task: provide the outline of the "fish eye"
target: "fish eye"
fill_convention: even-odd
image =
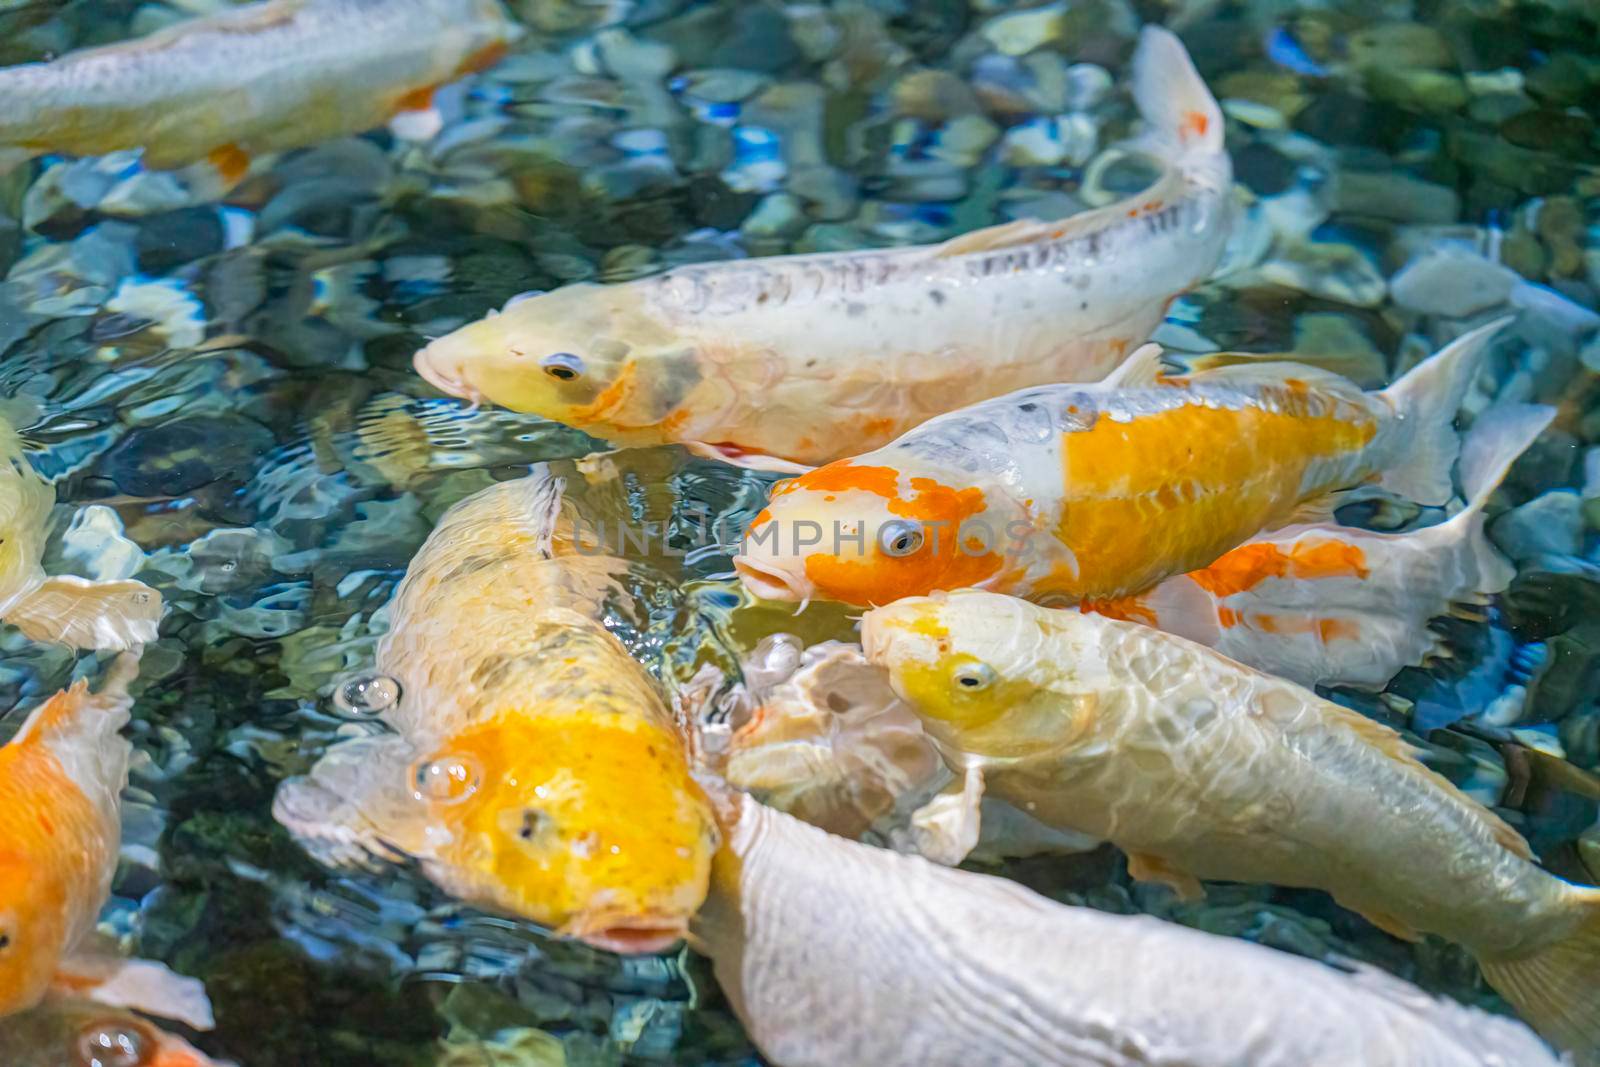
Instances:
[[[972,692],[980,691],[992,684],[995,678],[995,672],[986,664],[979,663],[965,665],[959,668],[953,673],[952,677],[955,684],[965,691]]]
[[[526,808],[522,811],[520,824],[517,831],[518,837],[524,841],[532,841],[548,832],[553,827],[553,821],[549,815],[540,809],[532,808]]]
[[[883,525],[880,529],[878,539],[880,547],[885,554],[894,557],[905,557],[915,552],[923,545],[924,535],[920,524],[905,520],[893,520]]]
[[[4,953],[11,945],[11,937],[8,931],[0,931],[0,953]]]
[[[541,366],[548,375],[562,381],[574,381],[582,375],[584,368],[583,360],[575,354],[564,352],[557,352],[546,356],[541,362]]]

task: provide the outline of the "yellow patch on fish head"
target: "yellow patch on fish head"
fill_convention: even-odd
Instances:
[[[58,878],[53,877],[29,851],[15,850],[13,843],[0,839],[0,1017],[26,1009],[44,996],[65,944],[68,902],[59,898],[62,889]],[[12,817],[30,818],[30,814],[21,811]]]
[[[970,586],[990,579],[1002,569],[1005,532],[988,519],[984,492],[979,488],[947,484],[936,477],[912,474],[865,459],[834,462],[774,487],[771,503],[752,523],[735,566],[753,594],[774,599],[800,599],[813,596],[865,606],[888,603],[902,597]]]
[[[1096,702],[1074,686],[1071,665],[1054,661],[1055,615],[1077,614],[1050,612],[1012,597],[966,589],[949,595],[907,599],[868,612],[862,622],[862,645],[869,661],[887,670],[894,690],[915,710],[935,737],[977,753],[1017,755],[1038,747],[1077,739],[1087,727]]]
[[[619,286],[575,285],[519,300],[426,346],[414,358],[417,372],[444,393],[542,416],[604,436],[620,428],[634,427],[667,416],[698,374],[692,352],[681,353],[681,358],[657,360],[641,371],[641,355],[667,356],[670,339]]]
[[[569,713],[507,714],[458,734],[413,768],[418,796],[431,805],[430,818],[452,835],[438,856],[477,898],[604,949],[628,953],[663,951],[680,939],[705,896],[717,837],[708,803],[691,777],[681,744],[668,730],[645,719],[609,711],[581,710]]]

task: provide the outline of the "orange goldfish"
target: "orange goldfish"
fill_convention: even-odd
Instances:
[[[160,593],[134,580],[92,581],[74,576],[46,576],[40,563],[45,547],[48,517],[55,502],[55,491],[29,465],[15,431],[0,419],[0,619],[17,626],[28,638],[102,650],[126,650],[155,640],[162,609]]]
[[[1230,223],[1231,166],[1223,145],[1223,116],[1177,38],[1159,27],[1146,27],[1133,62],[1133,94],[1148,128],[1146,146],[1163,167],[1155,186],[1112,205],[1056,221],[1029,219],[968,233],[940,245],[762,258],[680,267],[655,277],[614,285],[581,284],[523,298],[426,346],[415,359],[417,372],[445,393],[546,416],[623,447],[677,443],[734,464],[790,471],[876,448],[934,415],[1027,385],[1099,379],[1157,326],[1173,298],[1206,278],[1221,256]]]
[[[663,951],[679,940],[705,895],[717,833],[706,800],[690,776],[684,742],[653,680],[601,622],[620,560],[578,551],[572,522],[562,514],[562,483],[546,472],[484,489],[451,508],[416,555],[390,606],[390,629],[377,648],[376,669],[399,683],[401,697],[383,716],[396,733],[353,740],[334,746],[307,776],[280,786],[273,813],[325,861],[343,863],[400,852],[415,858],[434,883],[469,903],[527,919],[605,949],[634,953]]]
[[[871,661],[888,669],[896,692],[913,705],[948,761],[1047,824],[1103,837],[1127,851],[1133,877],[1168,884],[1184,897],[1202,895],[1201,878],[1322,889],[1387,932],[1410,941],[1431,932],[1461,943],[1478,958],[1485,977],[1536,1029],[1590,1061],[1600,1053],[1600,888],[1571,884],[1540,868],[1518,832],[1418,761],[1416,752],[1398,733],[1295,685],[1236,663],[1203,646],[1152,628],[976,590],[909,598],[865,614],[862,645]]]
[[[1554,417],[1553,408],[1514,404],[1481,416],[1464,443],[1460,467],[1466,506],[1443,523],[1398,535],[1330,525],[1296,526],[1245,543],[1204,568],[1166,580],[1148,591],[1113,600],[1085,601],[1080,608],[1160,628],[1214,648],[1235,660],[1308,686],[1326,684],[1381,689],[1403,667],[1423,662],[1437,648],[1438,636],[1428,622],[1463,606],[1480,605],[1509,584],[1515,571],[1484,536],[1485,505],[1511,465]]]
[[[28,1011],[49,997],[89,999],[101,1005],[153,1011],[203,1029],[211,1025],[210,1007],[198,984],[147,961],[120,959],[98,950],[92,932],[108,897],[121,843],[120,793],[126,782],[133,746],[118,733],[127,722],[132,701],[127,688],[137,671],[137,658],[124,652],[112,663],[105,686],[95,694],[81,680],[38,707],[0,753],[0,993],[0,1017]],[[10,1022],[0,1022],[0,1033],[10,1029]]]
[[[0,165],[47,153],[89,156],[142,147],[147,166],[168,170],[208,159],[229,185],[244,176],[254,155],[300,147],[379,126],[401,112],[427,110],[434,88],[495,63],[522,33],[496,0],[268,0],[183,23],[141,39],[73,53],[53,61],[0,69]]]
[[[1311,512],[1327,514],[1339,491],[1372,481],[1413,500],[1442,504],[1452,495],[1451,471],[1460,445],[1452,421],[1488,342],[1503,321],[1467,333],[1382,392],[1366,393],[1339,376],[1294,364],[1232,365],[1179,377],[1160,377],[1159,349],[1151,344],[1101,383],[1026,389],[931,420],[880,450],[828,465],[774,487],[769,507],[754,520],[734,564],[751,593],[779,599],[825,598],[864,605],[964,586],[1077,601],[1139,593],[1167,577],[1201,568],[1262,530],[1285,525]]]

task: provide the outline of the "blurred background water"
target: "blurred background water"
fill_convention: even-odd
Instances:
[[[1141,21],[1175,27],[1226,110],[1243,214],[1220,276],[1175,304],[1157,339],[1180,351],[1290,352],[1372,385],[1389,380],[1469,322],[1519,312],[1468,412],[1506,398],[1556,404],[1558,422],[1513,469],[1489,532],[1520,573],[1485,619],[1440,621],[1447,655],[1374,696],[1334,695],[1426,739],[1431,762],[1526,833],[1551,869],[1580,881],[1600,877],[1600,401],[1600,6],[1592,1],[1002,0],[519,0],[530,35],[503,64],[441,95],[445,129],[421,145],[378,132],[287,154],[217,202],[140,165],[137,154],[37,162],[0,177],[0,399],[62,501],[46,561],[52,570],[99,578],[136,576],[160,590],[171,610],[143,663],[122,866],[103,926],[209,986],[220,1025],[197,1044],[246,1065],[521,1065],[756,1062],[703,963],[691,954],[625,961],[454,905],[409,871],[341,876],[309,861],[269,814],[275,784],[363,725],[337,692],[368,663],[387,599],[439,513],[472,491],[548,460],[610,515],[665,522],[686,548],[701,514],[747,520],[773,480],[661,450],[615,456],[615,478],[575,463],[595,442],[552,423],[441,399],[409,366],[418,346],[520,293],[582,280],[619,281],[691,261],[931,241],[1010,218],[1064,216],[1137,186],[1145,175],[1106,150],[1134,128],[1124,72]],[[1224,885],[1198,905],[1128,881],[1113,851],[1011,863],[1004,872],[1056,898],[1122,912],[1145,911],[1296,952],[1361,958],[1462,1000],[1498,1008],[1464,951],[1436,940],[1405,946],[1313,893]],[[716,546],[658,558],[613,627],[663,679],[686,679],[702,661],[727,667],[766,632],[848,637],[845,614],[817,604],[799,618],[742,599]],[[0,64],[34,61],[226,7],[220,0],[0,0]],[[93,665],[0,631],[0,737],[40,699]],[[1379,511],[1344,517],[1388,528],[1418,517]]]

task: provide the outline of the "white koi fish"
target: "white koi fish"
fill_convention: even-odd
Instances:
[[[970,233],[937,246],[779,257],[684,267],[626,284],[572,286],[522,299],[425,347],[415,358],[417,372],[447,394],[546,416],[623,447],[679,442],[732,463],[789,470],[871,450],[935,415],[1031,384],[1098,380],[1150,334],[1173,298],[1205,278],[1220,258],[1228,227],[1231,166],[1223,147],[1223,117],[1175,36],[1147,26],[1133,62],[1133,94],[1149,128],[1147,144],[1165,168],[1152,188],[1121,202],[1058,221],[1024,220]]]
[[[1202,895],[1201,878],[1320,889],[1395,937],[1412,940],[1431,932],[1462,944],[1477,958],[1486,979],[1542,1034],[1590,1062],[1600,1053],[1600,889],[1566,882],[1537,866],[1527,842],[1510,826],[1421,763],[1414,749],[1396,732],[1293,684],[1236,663],[1200,645],[1149,627],[975,590],[909,599],[866,613],[861,632],[868,659],[888,669],[897,692],[915,707],[948,761],[1045,823],[1106,838],[1128,853],[1132,877],[1168,884],[1184,897]]]
[[[141,39],[78,52],[53,61],[0,69],[0,169],[39,154],[95,155],[142,147],[146,165],[170,170],[207,159],[230,186],[244,176],[252,158],[378,127],[401,112],[429,110],[435,88],[496,63],[523,33],[496,0],[268,0],[180,24]]]
[[[718,855],[711,896],[696,923],[697,946],[712,958],[718,980],[756,1044],[777,1067],[1354,1067],[1554,1067],[1559,1061],[1523,1026],[1441,999],[1368,967],[1346,972],[1300,957],[1142,916],[1122,916],[1057,903],[1004,879],[953,869],[835,837],[745,797],[722,800],[726,845]]]
[[[1401,668],[1421,663],[1438,648],[1438,636],[1427,624],[1462,605],[1480,605],[1507,587],[1516,572],[1484,536],[1485,506],[1512,464],[1554,418],[1553,408],[1516,404],[1482,415],[1464,442],[1460,464],[1466,507],[1441,524],[1398,535],[1331,525],[1296,526],[1250,541],[1202,569],[1168,579],[1146,593],[1080,604],[1081,609],[1150,625],[1214,648],[1240,662],[1312,687],[1320,684],[1382,689]]]

